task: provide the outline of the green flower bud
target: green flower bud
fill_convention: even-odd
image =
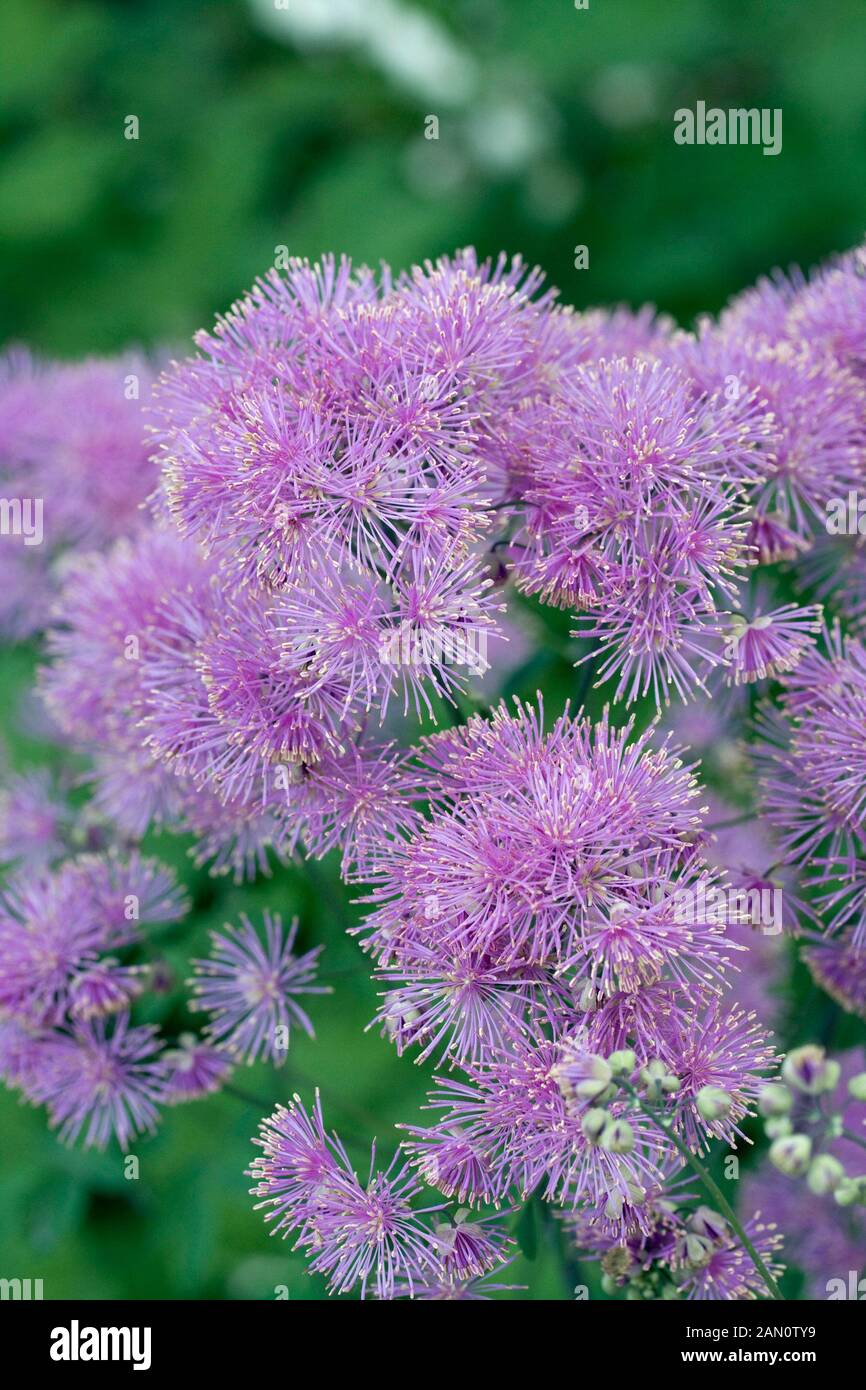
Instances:
[[[729,1093],[719,1087],[705,1086],[698,1091],[696,1098],[697,1109],[702,1118],[708,1122],[712,1122],[726,1118],[731,1112],[733,1101]]]
[[[604,1293],[609,1296],[615,1295],[618,1291],[618,1286],[614,1279],[607,1275],[603,1275],[601,1282],[601,1286]]]
[[[587,1075],[574,1086],[575,1093],[580,1099],[591,1100],[601,1095],[609,1087],[612,1077],[611,1068],[606,1060],[599,1056],[592,1055],[585,1059]]]
[[[659,1059],[652,1059],[639,1073],[640,1080],[645,1088],[648,1099],[652,1101],[658,1101],[664,1093],[671,1093],[679,1089],[681,1084],[680,1080],[670,1074],[664,1062]]]
[[[601,1108],[590,1108],[584,1115],[581,1121],[581,1130],[590,1143],[597,1144],[610,1119],[607,1111]]]
[[[758,1106],[761,1115],[767,1117],[774,1117],[786,1115],[791,1109],[793,1105],[793,1097],[790,1090],[786,1086],[779,1084],[771,1084],[763,1087],[759,1093]]]
[[[693,1268],[700,1268],[708,1264],[714,1253],[715,1249],[714,1241],[705,1236],[689,1233],[685,1236],[684,1247],[685,1262]]]
[[[768,1138],[772,1140],[788,1136],[794,1132],[792,1122],[788,1116],[779,1116],[767,1120],[765,1126],[765,1132]]]
[[[807,1184],[810,1190],[817,1196],[824,1196],[834,1191],[845,1177],[845,1171],[841,1162],[831,1155],[825,1154],[815,1158],[809,1169],[807,1177]]]
[[[667,1074],[667,1068],[663,1062],[659,1059],[652,1059],[641,1069],[639,1074],[641,1080],[645,1085],[649,1085],[659,1080]]]
[[[866,1101],[866,1072],[863,1072],[850,1079],[848,1083],[848,1090],[850,1094],[855,1100],[862,1101]]]
[[[782,1077],[790,1086],[806,1095],[818,1095],[833,1090],[839,1080],[840,1068],[837,1062],[827,1059],[824,1047],[814,1044],[809,1044],[792,1050],[786,1057],[782,1067]]]
[[[724,1217],[708,1206],[702,1205],[691,1215],[688,1221],[688,1227],[695,1234],[717,1243],[726,1236],[728,1229],[728,1224]]]
[[[770,1160],[779,1170],[789,1176],[796,1177],[803,1176],[808,1170],[811,1158],[812,1145],[809,1137],[803,1134],[795,1134],[775,1140],[769,1150]]]
[[[835,1202],[842,1207],[847,1207],[855,1204],[858,1200],[859,1195],[857,1181],[845,1177],[836,1187],[833,1192]]]
[[[607,1060],[614,1076],[629,1075],[636,1069],[636,1055],[631,1049],[624,1049],[613,1052]]]
[[[631,1126],[626,1119],[611,1120],[601,1135],[599,1142],[601,1147],[612,1153],[630,1153],[634,1147],[634,1134]]]

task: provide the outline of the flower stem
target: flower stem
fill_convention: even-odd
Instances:
[[[638,1107],[670,1141],[684,1160],[689,1165],[718,1206],[752,1261],[774,1300],[785,1300],[775,1279],[748,1236],[739,1219],[716,1181],[698,1158],[659,1117],[657,1112],[643,1101],[635,1089],[627,1082],[621,1080],[622,1087],[632,1096]]]

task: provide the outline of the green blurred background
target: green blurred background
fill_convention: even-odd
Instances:
[[[580,305],[651,300],[686,323],[776,264],[813,262],[860,240],[866,230],[866,9],[861,0],[675,0],[592,0],[584,11],[568,0],[287,0],[130,0],[21,0],[0,10],[0,337],[70,358],[136,344],[179,348],[273,261],[277,247],[313,257],[328,249],[400,267],[471,242],[486,254],[508,249],[544,266],[566,301]],[[182,982],[189,957],[204,953],[207,928],[265,905],[302,918],[305,945],[327,941],[324,970],[335,994],[311,1003],[319,1040],[295,1039],[284,1073],[256,1068],[236,1080],[244,1092],[170,1111],[158,1136],[140,1145],[141,1179],[126,1181],[117,1152],[94,1156],[63,1150],[46,1131],[43,1116],[0,1094],[0,1275],[44,1279],[46,1297],[267,1298],[285,1284],[292,1298],[322,1298],[324,1288],[284,1246],[268,1240],[246,1194],[251,1135],[264,1104],[320,1083],[326,1114],[358,1155],[374,1132],[388,1151],[394,1122],[416,1118],[426,1076],[365,1026],[375,1009],[375,990],[344,927],[358,916],[332,865],[282,872],[243,890],[190,869],[184,843],[163,838],[153,848],[180,869],[195,897],[193,924],[165,937],[164,957],[177,987],[152,1009],[170,1027],[184,1026]],[[673,111],[702,99],[709,105],[783,108],[783,152],[769,159],[757,148],[682,148],[673,144]],[[551,1223],[533,1206],[519,1226],[523,1254],[512,1272],[531,1297],[569,1298],[574,1278]],[[554,710],[577,685],[565,619],[546,610],[540,655],[513,673],[505,688],[529,695],[540,686]],[[0,654],[3,725],[10,763],[56,759],[57,751],[20,733],[37,652],[21,648]],[[787,1042],[803,1041],[816,1000],[798,973]],[[577,245],[589,247],[589,269],[574,269]],[[129,115],[138,117],[138,140],[123,138]],[[581,1277],[598,1293],[596,1275],[588,1266]],[[424,138],[436,116],[439,139]],[[835,1042],[859,1040],[844,1028]]]

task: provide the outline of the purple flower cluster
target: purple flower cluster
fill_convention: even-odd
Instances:
[[[50,571],[61,569],[64,555],[99,548],[139,527],[142,507],[158,476],[149,454],[142,408],[151,391],[154,368],[135,353],[113,360],[91,359],[75,364],[41,363],[18,348],[0,358],[0,487],[6,508],[24,507],[23,534],[12,524],[0,535],[0,630],[7,639],[25,638],[46,625],[54,596]],[[15,510],[9,510],[11,524],[18,519]]]
[[[538,1191],[548,1199],[581,1206],[619,1228],[678,1163],[669,1143],[621,1097],[608,1106],[611,1124],[628,1113],[633,1140],[621,1150],[599,1144],[585,1117],[610,1080],[606,1057],[626,1049],[631,1073],[653,1066],[677,1081],[666,1108],[675,1130],[696,1151],[714,1137],[733,1143],[773,1057],[754,1022],[720,998],[731,948],[717,922],[683,919],[680,896],[716,881],[701,853],[696,779],[666,744],[654,749],[650,736],[561,716],[546,733],[539,713],[527,706],[511,715],[501,706],[489,721],[474,717],[466,726],[428,740],[421,753],[435,803],[428,819],[407,839],[396,840],[380,860],[365,941],[388,985],[378,1019],[401,1050],[414,1045],[467,1074],[464,1082],[441,1076],[429,1104],[441,1114],[434,1128],[413,1129],[409,1148],[428,1182],[464,1202],[496,1202]],[[724,1114],[710,1119],[698,1102],[704,1088],[720,1088],[727,1096]]]
[[[603,1288],[611,1295],[624,1288],[631,1299],[753,1300],[767,1292],[741,1239],[722,1215],[705,1205],[694,1208],[678,1204],[686,1196],[693,1201],[693,1194],[679,1194],[674,1186],[674,1192],[651,1203],[648,1227],[631,1226],[623,1238],[602,1235],[582,1213],[564,1215],[566,1227],[577,1248],[601,1262]],[[758,1213],[743,1224],[744,1233],[776,1278],[783,1272],[777,1258],[783,1240],[774,1223],[763,1221]]]
[[[104,1147],[113,1134],[124,1148],[136,1135],[153,1129],[163,1094],[164,1066],[159,1056],[162,1046],[155,1026],[132,1026],[130,1008],[149,983],[146,965],[125,964],[121,958],[143,941],[143,926],[177,921],[188,910],[185,898],[166,869],[134,852],[126,857],[108,853],[68,859],[55,871],[20,870],[3,891],[0,908],[0,1075],[30,1101],[47,1107],[50,1122],[64,1141]]]
[[[240,928],[226,927],[226,934],[212,933],[213,950],[209,959],[193,962],[197,976],[190,982],[194,998],[191,1007],[211,1015],[204,1032],[211,1042],[250,1065],[260,1057],[279,1064],[285,1061],[292,1021],[313,1037],[313,1025],[294,997],[299,994],[331,993],[330,987],[314,985],[320,946],[298,958],[292,952],[299,924],[295,919],[284,938],[280,917],[264,913],[264,943],[246,916],[242,915]]]
[[[83,469],[100,501],[81,519],[74,486],[57,540],[66,575],[40,688],[62,736],[91,757],[92,803],[76,826],[48,778],[17,779],[0,805],[3,859],[28,865],[9,886],[0,916],[0,1061],[6,1079],[48,1110],[62,1137],[100,1145],[152,1129],[159,1106],[213,1094],[237,1062],[283,1062],[292,1025],[313,1033],[299,996],[315,994],[319,947],[295,956],[296,926],[271,913],[212,934],[211,956],[194,962],[190,1011],[207,1015],[203,1031],[168,1039],[130,1015],[149,978],[122,905],[141,899],[141,921],[169,921],[183,909],[172,882],[136,854],[82,855],[90,831],[110,821],[127,844],[162,826],[193,834],[196,862],[244,879],[294,855],[338,852],[344,880],[365,885],[361,939],[383,991],[374,1023],[396,1046],[438,1066],[426,1124],[412,1124],[394,1161],[360,1180],[341,1141],[298,1098],[263,1121],[253,1189],[273,1229],[291,1235],[332,1292],[435,1299],[486,1298],[512,1256],[503,1220],[478,1209],[536,1198],[565,1207],[567,1227],[635,1297],[742,1298],[775,1291],[779,1239],[772,1224],[695,1204],[680,1175],[715,1144],[739,1146],[777,1060],[764,1029],[732,990],[743,921],[706,910],[731,884],[707,826],[696,769],[673,739],[640,722],[647,708],[714,694],[713,741],[741,801],[753,795],[735,737],[754,719],[765,818],[780,846],[773,864],[731,865],[735,882],[760,893],[780,868],[801,874],[795,905],[814,977],[849,1010],[866,1011],[865,654],[856,639],[821,633],[826,604],[855,626],[866,611],[866,565],[826,533],[827,508],[866,483],[866,278],[857,252],[816,273],[766,280],[689,333],[650,312],[561,309],[536,270],[463,251],[396,276],[328,258],[272,271],[157,382],[148,417],[157,464],[147,515],[134,520],[147,470],[107,467],[122,428],[140,430],[139,409],[99,403],[118,365],[40,372],[14,357],[0,383],[0,469]],[[518,702],[466,718],[496,641],[509,637],[508,599],[515,588],[526,602],[575,611],[576,656],[617,703],[644,705],[623,727],[609,705],[599,720]],[[56,410],[77,420],[60,445],[48,426]],[[425,1183],[447,1201],[419,1207]],[[785,1146],[783,1163],[801,1162],[801,1143]]]
[[[478,1282],[507,1264],[512,1243],[500,1216],[476,1218],[463,1209],[450,1214],[442,1203],[421,1208],[414,1205],[422,1184],[396,1153],[386,1169],[377,1168],[374,1143],[366,1182],[360,1180],[339,1137],[325,1132],[319,1096],[308,1114],[297,1095],[288,1109],[281,1106],[260,1125],[261,1137],[255,1141],[263,1151],[249,1170],[257,1185],[252,1190],[274,1232],[296,1236],[295,1248],[308,1252],[311,1272],[324,1275],[330,1292],[345,1293],[357,1286],[363,1298],[369,1286],[378,1298],[476,1299],[485,1295]]]
[[[0,1077],[30,1102],[46,1106],[50,1123],[62,1140],[103,1148],[113,1136],[124,1149],[139,1135],[155,1128],[159,1106],[197,1099],[220,1089],[238,1060],[284,1062],[292,1021],[312,1034],[312,1025],[294,996],[330,992],[314,983],[320,947],[299,958],[292,954],[298,924],[283,935],[279,918],[265,914],[264,941],[244,916],[241,927],[214,934],[212,958],[197,963],[190,1009],[209,1015],[202,1038],[186,1032],[174,1044],[156,1024],[134,1025],[131,1015],[137,1000],[157,987],[155,964],[147,959],[148,927],[178,922],[188,910],[188,901],[169,870],[134,851],[81,854],[47,869],[42,862],[45,840],[30,833],[24,838],[39,852],[24,859],[0,895]]]
[[[783,860],[797,869],[805,896],[800,903],[805,934],[815,942],[803,954],[817,980],[847,1009],[866,1017],[866,764],[861,733],[866,712],[866,651],[858,640],[841,636],[838,626],[825,634],[824,650],[814,652],[782,680],[781,708],[769,710],[761,726],[764,737],[753,752],[760,773],[762,813],[774,832]]]

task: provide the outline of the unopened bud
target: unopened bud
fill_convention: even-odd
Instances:
[[[581,1129],[584,1135],[590,1143],[597,1144],[610,1119],[607,1111],[601,1108],[591,1108],[583,1116],[581,1122]]]
[[[720,1214],[707,1206],[701,1205],[690,1217],[688,1223],[689,1228],[694,1234],[702,1236],[717,1243],[726,1236],[728,1229],[728,1223]]]
[[[629,1075],[636,1069],[636,1055],[631,1049],[624,1049],[613,1052],[607,1060],[614,1076]]]
[[[775,1140],[769,1149],[769,1158],[777,1169],[788,1176],[799,1177],[806,1173],[810,1164],[812,1147],[810,1138],[803,1134],[795,1134]]]
[[[574,1086],[575,1093],[580,1099],[591,1100],[601,1095],[609,1086],[612,1078],[611,1069],[607,1061],[599,1056],[589,1055],[581,1060],[581,1068],[584,1076]]]
[[[855,1100],[862,1101],[866,1101],[866,1071],[851,1078],[848,1083],[848,1090],[850,1094]]]
[[[640,1071],[639,1076],[644,1087],[648,1098],[653,1101],[659,1100],[663,1094],[678,1090],[681,1084],[679,1079],[670,1074],[664,1062],[659,1059],[653,1059]]]
[[[840,1070],[839,1063],[827,1058],[824,1047],[814,1044],[809,1044],[792,1050],[786,1057],[782,1067],[782,1076],[787,1083],[805,1095],[818,1095],[833,1090],[839,1080]]]
[[[610,1152],[619,1154],[630,1153],[634,1147],[634,1134],[631,1126],[626,1119],[617,1119],[610,1122],[602,1133],[599,1142],[601,1147]]]
[[[833,1192],[834,1199],[837,1204],[842,1207],[846,1207],[854,1205],[858,1200],[859,1195],[857,1181],[845,1177],[836,1187]]]
[[[780,1116],[767,1120],[765,1126],[765,1132],[767,1137],[772,1140],[778,1139],[791,1135],[794,1131],[792,1122],[788,1116]]]
[[[758,1097],[758,1108],[763,1117],[775,1117],[786,1115],[791,1109],[793,1105],[793,1096],[791,1092],[786,1086],[779,1084],[772,1084],[762,1087]]]
[[[715,1248],[714,1242],[705,1236],[689,1233],[685,1236],[684,1248],[685,1262],[693,1268],[700,1268],[706,1266],[714,1254]]]
[[[845,1171],[843,1165],[833,1156],[826,1154],[815,1158],[810,1167],[807,1176],[807,1184],[810,1190],[817,1196],[824,1196],[834,1191],[845,1177]]]
[[[704,1086],[698,1092],[696,1098],[696,1104],[701,1117],[708,1122],[713,1122],[726,1118],[731,1112],[733,1101],[729,1093],[722,1089],[711,1086]]]
[[[667,1073],[667,1068],[661,1060],[657,1059],[653,1059],[646,1064],[640,1071],[639,1075],[642,1082],[645,1086],[650,1086],[660,1081]]]

